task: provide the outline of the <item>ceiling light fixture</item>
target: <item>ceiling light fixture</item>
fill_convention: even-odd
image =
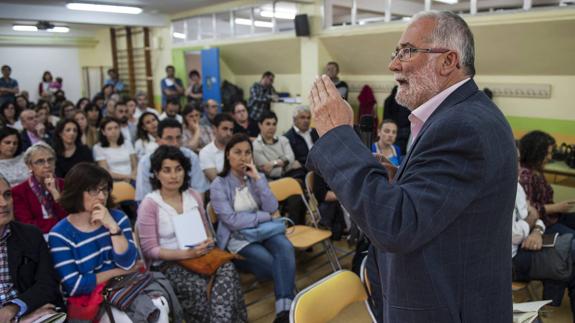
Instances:
[[[174,32],[173,31],[172,35],[174,38],[181,39],[186,39],[186,35],[184,33]]]
[[[434,0],[434,1],[443,3],[453,5],[453,4],[457,4],[458,2],[458,0]]]
[[[50,28],[44,29],[37,27],[39,26],[33,25],[13,25],[12,29],[15,31],[33,32],[44,31],[58,33],[66,33],[70,31],[70,28],[66,26],[54,26]]]
[[[37,32],[38,30],[38,28],[36,26],[32,25],[13,25],[12,29],[15,31],[20,31],[33,32]]]
[[[138,14],[142,13],[142,9],[138,7],[129,6],[111,5],[88,3],[83,3],[73,2],[66,4],[66,7],[71,10],[75,10],[97,12],[117,13],[126,14]]]
[[[273,23],[271,22],[256,20],[253,21],[254,26],[258,27],[267,28],[273,28]],[[252,25],[252,21],[249,19],[239,18],[235,18],[234,22],[239,25],[245,25],[250,26]]]
[[[270,18],[274,17],[278,19],[283,19],[294,20],[295,18],[296,12],[290,11],[276,11],[274,15],[274,12],[272,11],[265,10],[260,12],[260,15],[263,17]]]

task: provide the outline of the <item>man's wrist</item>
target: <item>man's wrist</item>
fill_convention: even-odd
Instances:
[[[541,235],[542,235],[544,234],[544,230],[539,226],[535,226],[532,231],[532,232],[536,232],[540,234]]]
[[[5,306],[2,307],[7,309],[13,313],[12,317],[16,319],[19,318],[24,315],[24,314],[26,310],[25,306],[22,306],[22,304],[25,305],[22,301],[18,300],[13,300],[3,305]]]

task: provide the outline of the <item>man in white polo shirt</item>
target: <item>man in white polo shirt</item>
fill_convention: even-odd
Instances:
[[[234,119],[228,114],[222,113],[215,116],[212,122],[213,122],[214,135],[215,137],[213,141],[202,149],[199,154],[200,166],[206,176],[211,183],[223,169],[224,161],[224,152],[226,144],[228,143],[233,133],[234,123]]]

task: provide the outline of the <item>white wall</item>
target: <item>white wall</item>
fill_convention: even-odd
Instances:
[[[35,102],[38,98],[38,85],[40,82],[44,71],[49,70],[52,74],[54,78],[59,77],[63,77],[63,89],[68,99],[75,102],[81,97],[82,79],[78,49],[71,47],[49,47],[27,46],[0,46],[1,65],[7,64],[11,66],[12,70],[11,77],[18,81],[20,90],[27,90],[30,94],[30,99]]]

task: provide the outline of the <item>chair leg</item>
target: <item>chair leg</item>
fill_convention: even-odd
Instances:
[[[331,267],[334,272],[340,270],[341,270],[341,266],[337,257],[337,254],[334,249],[333,245],[329,242],[327,241],[323,241],[323,245],[325,250],[326,255],[328,258]]]

